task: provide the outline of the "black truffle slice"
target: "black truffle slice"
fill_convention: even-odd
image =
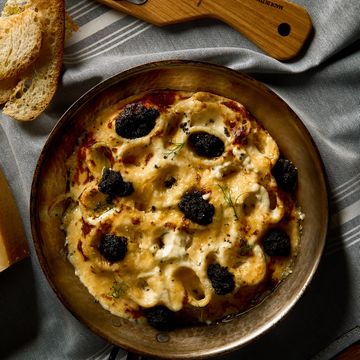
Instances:
[[[267,233],[262,242],[263,247],[266,254],[270,256],[279,256],[288,257],[291,252],[291,246],[290,239],[287,233],[281,230],[277,229],[272,229]]]
[[[122,177],[120,173],[107,168],[103,172],[101,180],[98,186],[99,191],[105,194],[109,195],[110,199],[117,196],[122,197],[132,194],[135,191],[131,182],[125,182]]]
[[[188,140],[190,147],[197,155],[208,158],[212,158],[221,156],[224,151],[224,145],[223,141],[216,136],[208,133],[200,131],[201,132],[194,132],[189,135]]]
[[[172,330],[176,327],[175,318],[175,313],[163,305],[159,305],[152,308],[146,309],[144,310],[144,314],[149,324],[156,329],[162,331],[167,331]]]
[[[146,108],[143,104],[139,103],[135,103],[126,105],[116,120],[115,129],[117,134],[124,138],[131,139],[139,138],[148,135],[155,126],[157,117],[160,115],[158,110],[155,108]]]
[[[291,192],[295,190],[297,183],[298,173],[297,169],[291,161],[283,158],[280,158],[272,169],[272,173],[276,180],[280,188],[287,192]]]
[[[207,225],[212,223],[212,219],[215,212],[214,206],[206,200],[204,200],[200,191],[194,191],[188,192],[183,196],[178,205],[181,211],[184,213],[185,217],[198,224],[203,225]]]
[[[211,282],[215,292],[218,295],[224,295],[229,293],[233,291],[235,287],[234,275],[228,271],[227,267],[223,267],[219,264],[211,264],[208,266],[207,273],[208,277]]]
[[[128,240],[126,237],[118,236],[111,234],[106,234],[101,238],[99,248],[100,254],[107,260],[112,263],[123,260],[127,252],[127,248]]]

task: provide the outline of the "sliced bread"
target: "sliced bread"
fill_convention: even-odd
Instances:
[[[36,12],[29,8],[20,13],[6,17],[0,17],[0,80],[18,75],[32,63],[35,61],[39,54],[41,45],[42,33],[42,29]]]
[[[20,82],[15,87],[9,99],[5,104],[3,109],[3,113],[17,120],[26,121],[32,120],[39,116],[45,109],[50,102],[56,90],[62,65],[65,29],[64,22],[65,11],[64,8],[64,0],[28,0],[24,9],[33,9],[36,13],[43,29],[43,36],[39,56],[21,78]],[[19,2],[21,7],[23,2],[10,0],[4,8],[3,15],[8,15],[8,9],[13,9]]]

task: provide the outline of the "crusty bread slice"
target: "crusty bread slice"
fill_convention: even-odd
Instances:
[[[4,104],[10,97],[13,91],[19,80],[17,77],[12,77],[0,81],[0,104]]]
[[[15,87],[19,80],[20,79],[16,76],[14,77],[10,77],[0,81],[0,104],[4,104],[10,97]],[[23,5],[20,0],[8,0],[5,5],[1,13],[1,19],[6,16],[10,16],[13,15],[18,14],[25,10]]]
[[[29,8],[18,14],[0,18],[0,80],[15,76],[20,73],[32,63],[35,61],[39,54],[41,45],[42,32],[41,25],[37,17],[37,13],[33,10]]]
[[[43,36],[42,43],[38,59],[34,63],[22,77],[21,81],[16,86],[10,98],[6,103],[3,109],[3,113],[17,120],[28,121],[32,120],[39,116],[45,109],[50,102],[56,90],[62,65],[65,29],[64,22],[65,11],[64,6],[64,0],[28,0],[26,4],[26,8],[31,8],[37,13],[43,29]],[[5,11],[4,15],[7,15],[5,6]]]

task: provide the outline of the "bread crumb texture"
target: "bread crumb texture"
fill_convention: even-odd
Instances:
[[[35,61],[39,54],[41,46],[42,33],[41,26],[38,20],[36,11],[27,8],[26,10],[18,14],[7,17],[0,18],[0,80],[18,75],[20,73],[32,63]]]

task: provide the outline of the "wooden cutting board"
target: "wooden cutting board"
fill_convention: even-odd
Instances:
[[[20,215],[10,188],[0,168],[0,272],[4,270],[16,262],[29,256],[29,251],[25,233]]]
[[[100,2],[120,11],[158,26],[162,26],[207,17],[219,19],[230,25],[248,38],[269,55],[279,60],[289,60],[298,54],[312,31],[312,24],[309,14],[304,8],[284,0],[163,0],[149,0],[140,6],[124,0],[97,0]]]

